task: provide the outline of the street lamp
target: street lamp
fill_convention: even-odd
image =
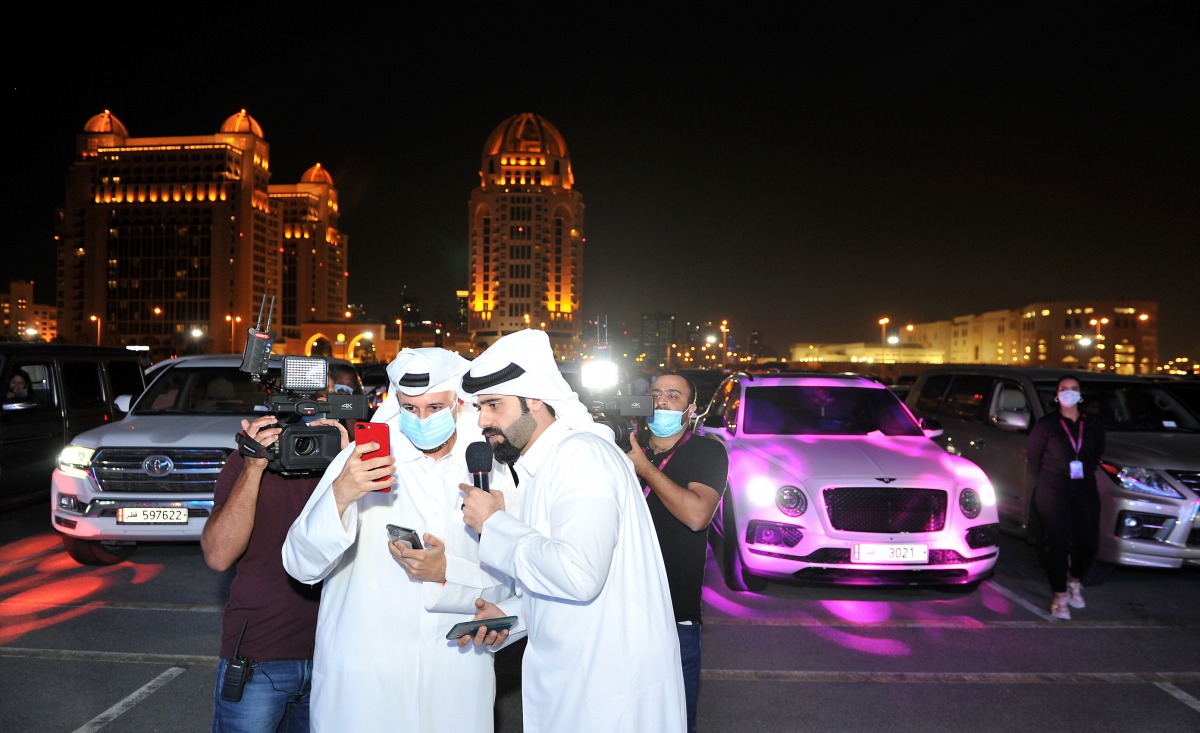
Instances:
[[[99,345],[101,344],[101,325],[102,319],[98,316],[93,314],[89,317],[91,321],[95,322],[96,326],[96,344]]]
[[[890,322],[890,318],[886,317],[882,317],[878,322],[881,327],[881,343],[886,344],[887,339],[886,328]]]
[[[226,315],[225,320],[230,323],[231,333],[231,353],[236,353],[237,349],[236,342],[236,326],[242,322],[242,318],[239,316]]]

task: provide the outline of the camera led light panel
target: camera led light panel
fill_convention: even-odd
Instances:
[[[326,389],[327,385],[327,363],[323,358],[315,357],[291,357],[285,356],[282,360],[282,384],[285,389],[294,390],[302,392],[314,392]]]

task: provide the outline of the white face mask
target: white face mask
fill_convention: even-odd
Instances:
[[[1058,393],[1058,400],[1060,404],[1068,408],[1073,407],[1079,403],[1082,399],[1081,392],[1074,390],[1064,390]]]

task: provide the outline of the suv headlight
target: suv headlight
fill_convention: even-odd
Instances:
[[[1185,498],[1176,489],[1169,484],[1164,476],[1154,469],[1144,467],[1132,466],[1121,467],[1105,462],[1100,465],[1107,475],[1119,486],[1125,490],[1164,498],[1179,499]]]
[[[95,453],[95,449],[74,445],[68,445],[62,450],[58,459],[58,464],[61,469],[68,470],[73,469],[78,472],[85,472],[90,469],[92,462],[92,458]]]

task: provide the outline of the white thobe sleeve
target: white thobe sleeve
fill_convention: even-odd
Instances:
[[[549,535],[543,534],[507,512],[497,512],[485,521],[480,543],[480,560],[519,580],[527,592],[584,602],[594,599],[604,587],[615,550],[619,528],[620,510],[617,499],[619,483],[626,468],[585,441],[567,440],[559,445],[556,458],[542,467],[535,478],[540,490],[551,497],[547,507]]]
[[[340,473],[353,448],[352,444],[333,460],[297,518],[291,526],[281,549],[283,566],[290,576],[301,582],[311,585],[323,580],[337,565],[346,549],[353,545],[357,535],[358,503],[349,505],[343,517],[339,516],[331,485]]]

